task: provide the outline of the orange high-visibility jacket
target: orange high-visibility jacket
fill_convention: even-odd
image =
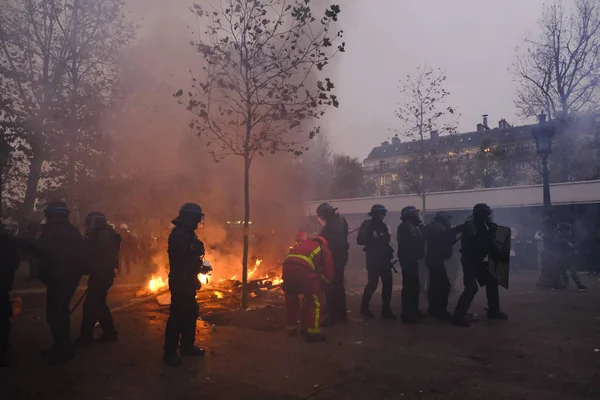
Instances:
[[[289,251],[283,264],[289,264],[300,265],[313,271],[326,282],[330,282],[333,278],[334,270],[333,258],[325,238],[319,236],[309,240],[301,240]]]

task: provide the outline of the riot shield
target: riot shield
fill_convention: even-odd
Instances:
[[[495,238],[495,245],[499,251],[496,257],[490,257],[488,265],[489,271],[497,280],[500,285],[508,289],[509,285],[509,271],[510,261],[511,239],[511,228],[503,226],[498,226]]]

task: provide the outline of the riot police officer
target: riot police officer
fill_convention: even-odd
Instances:
[[[425,256],[425,240],[421,231],[422,223],[420,218],[418,209],[413,206],[407,206],[401,210],[401,218],[402,222],[398,227],[397,231],[398,249],[398,257],[402,271],[402,321],[406,323],[412,323],[416,322],[423,316],[418,308],[420,286],[419,279],[419,265],[418,261]]]
[[[566,287],[569,280],[567,273],[568,271],[577,287],[578,291],[582,292],[588,289],[580,280],[576,266],[577,258],[577,233],[572,225],[566,222],[562,222],[557,225],[556,233],[557,237],[556,241],[557,245],[556,252],[558,253],[557,262],[558,269],[554,279],[554,283],[553,288],[557,289]]]
[[[424,227],[424,234],[427,244],[427,249],[425,258],[425,262],[429,272],[429,284],[428,297],[429,305],[428,314],[433,317],[450,320],[451,314],[447,311],[448,302],[448,297],[451,289],[451,285],[444,261],[451,258],[453,253],[453,246],[457,240],[456,235],[464,230],[462,225],[453,228],[451,225],[452,216],[445,212],[437,212],[433,221],[428,224]]]
[[[48,204],[44,212],[46,220],[41,233],[34,247],[34,251],[40,258],[40,278],[47,288],[46,295],[46,316],[53,338],[53,346],[47,351],[50,364],[58,364],[74,359],[74,352],[70,332],[70,312],[69,305],[81,279],[83,268],[84,241],[78,229],[69,222],[69,211],[65,202],[55,201]]]
[[[330,285],[325,292],[329,319],[328,321],[331,325],[347,322],[346,297],[344,282],[344,269],[348,261],[348,252],[349,248],[348,239],[348,224],[344,217],[342,217],[332,205],[328,203],[323,203],[317,207],[317,216],[323,225],[320,235],[326,239],[329,249],[332,253],[334,264],[334,277]]]
[[[461,260],[463,268],[463,275],[464,289],[458,301],[452,320],[454,324],[461,326],[469,326],[469,321],[464,319],[478,289],[478,283],[483,286],[485,285],[488,304],[487,318],[492,319],[508,319],[507,315],[500,310],[498,287],[498,281],[490,273],[486,266],[485,260],[489,257],[500,257],[499,252],[495,244],[495,236],[498,226],[492,222],[492,209],[486,204],[481,203],[474,205],[473,214],[465,223],[461,240]]]
[[[383,304],[381,314],[383,318],[395,319],[396,317],[392,312],[390,306],[393,280],[392,275],[392,266],[391,261],[394,251],[390,244],[390,234],[387,226],[383,221],[388,210],[382,205],[377,204],[371,207],[369,215],[372,219],[364,221],[359,230],[357,240],[358,245],[365,247],[363,249],[366,253],[366,259],[368,278],[368,282],[364,290],[362,300],[360,312],[363,317],[370,318],[374,317],[370,310],[369,305],[372,295],[376,291],[380,277],[382,284],[382,302]]]
[[[119,235],[107,222],[106,216],[100,212],[91,212],[85,217],[86,238],[86,251],[84,255],[84,267],[89,276],[86,298],[83,304],[83,312],[81,326],[81,335],[77,342],[84,347],[93,342],[93,332],[96,321],[98,321],[103,333],[98,342],[117,342],[117,335],[110,310],[107,304],[107,294],[112,285],[119,262],[119,251],[121,239]]]
[[[204,244],[197,238],[195,231],[205,215],[200,206],[193,203],[186,203],[181,207],[178,217],[171,222],[175,225],[168,239],[168,251],[170,267],[169,278],[169,287],[171,294],[170,314],[166,327],[164,349],[164,362],[169,365],[176,366],[181,365],[182,361],[177,352],[178,346],[180,355],[203,356],[205,351],[195,345],[196,322],[199,310],[196,298],[196,291],[201,287],[197,275],[204,272],[203,259],[205,253]]]

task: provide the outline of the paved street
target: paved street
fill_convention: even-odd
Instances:
[[[67,365],[48,367],[38,352],[49,344],[49,334],[44,321],[43,292],[21,292],[26,310],[14,321],[13,344],[18,357],[16,365],[0,371],[0,399],[217,399],[515,399],[599,399],[600,394],[600,282],[586,276],[582,277],[591,290],[580,294],[573,288],[564,292],[539,291],[534,288],[535,274],[520,274],[513,277],[511,290],[501,292],[503,307],[510,317],[509,321],[488,321],[483,318],[470,328],[460,328],[428,320],[419,325],[407,325],[378,319],[365,323],[357,315],[360,288],[359,281],[350,288],[349,304],[352,320],[348,325],[329,329],[329,342],[309,345],[284,335],[281,304],[240,312],[229,312],[220,307],[204,308],[206,319],[198,322],[198,341],[209,349],[206,359],[186,359],[183,367],[176,369],[162,366],[161,349],[166,313],[154,302],[119,312],[114,316],[121,336],[118,344],[98,344],[78,352],[77,359]],[[133,299],[134,285],[119,285],[111,293],[111,306],[121,305]],[[485,294],[480,290],[472,311],[484,316]],[[395,290],[393,303],[395,311],[399,312],[400,293]],[[79,309],[73,317],[73,333],[77,331],[80,315]],[[376,294],[373,311],[380,310]],[[452,295],[451,304],[455,303],[458,295]]]

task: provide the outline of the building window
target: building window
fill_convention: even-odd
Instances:
[[[392,175],[392,180],[393,182],[397,182],[398,180],[398,174],[394,173]]]
[[[470,137],[466,140],[470,142],[472,139],[471,137]]]

